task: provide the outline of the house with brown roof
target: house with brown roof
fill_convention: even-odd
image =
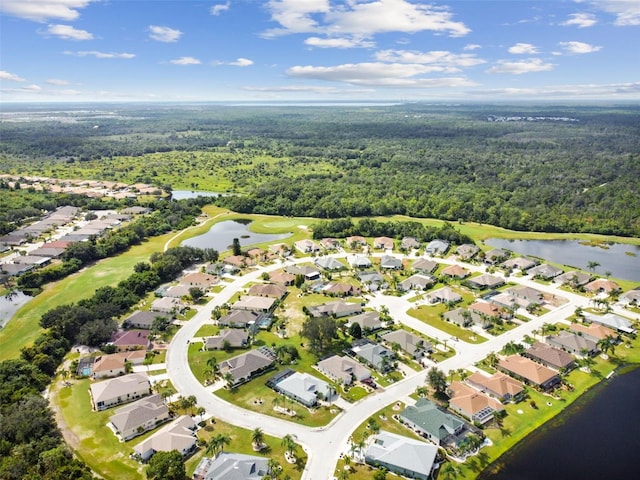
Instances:
[[[314,306],[304,307],[309,315],[312,317],[333,316],[335,318],[339,318],[351,315],[362,313],[362,306],[358,303],[352,303],[341,300],[336,301]]]
[[[401,248],[407,250],[416,249],[420,248],[420,242],[414,237],[407,236],[402,238],[401,243]]]
[[[587,324],[577,323],[572,323],[569,327],[571,331],[583,336],[597,343],[599,341],[609,337],[614,338],[618,338],[618,333],[610,328],[594,323]]]
[[[218,335],[205,337],[203,340],[205,350],[221,350],[227,348],[243,348],[248,346],[248,338],[249,336],[247,331],[239,329],[227,329],[219,331]]]
[[[425,342],[422,338],[414,334],[403,329],[398,329],[381,336],[386,345],[392,348],[394,344],[397,344],[400,348],[414,359],[419,360],[422,358],[432,350],[432,346],[429,342]]]
[[[269,280],[273,283],[281,285],[288,286],[294,285],[295,279],[295,275],[288,273],[280,271],[276,271],[269,274]]]
[[[261,261],[265,261],[267,257],[267,251],[264,250],[260,248],[255,248],[247,250],[247,255],[251,258],[259,262]]]
[[[190,287],[197,287],[206,290],[217,283],[219,281],[218,277],[199,272],[196,272],[185,275],[180,280],[180,284],[186,285]]]
[[[547,337],[545,341],[550,345],[557,348],[575,355],[588,356],[595,355],[598,351],[597,342],[589,339],[584,336],[566,330],[562,330],[555,335]]]
[[[242,255],[234,255],[226,257],[221,261],[224,263],[241,269],[245,268],[249,266],[255,265],[255,262],[251,259]]]
[[[96,358],[95,362],[91,365],[91,375],[94,380],[122,375],[126,372],[126,364],[128,361],[132,365],[142,365],[146,357],[146,350],[135,350],[131,351],[128,351],[105,355]]]
[[[475,372],[467,378],[466,382],[483,392],[494,396],[503,402],[507,402],[513,399],[517,400],[523,395],[524,389],[522,383],[501,372],[497,372],[490,376],[485,375],[479,372]]]
[[[170,452],[175,450],[181,453],[184,458],[196,449],[197,438],[196,434],[197,426],[192,417],[186,415],[182,415],[172,422],[164,426],[152,435],[145,439],[134,447],[134,455],[142,461],[146,463],[156,452]]]
[[[464,260],[469,260],[473,258],[480,250],[478,246],[474,244],[462,244],[456,249],[456,253],[459,259]]]
[[[601,293],[599,292],[610,293],[616,291],[620,289],[619,285],[615,282],[607,279],[599,278],[588,283],[584,285],[585,291],[593,293]]]
[[[269,297],[274,298],[280,300],[285,297],[287,293],[287,289],[281,285],[270,283],[266,284],[255,284],[251,286],[248,292],[248,296],[258,296]]]
[[[591,279],[591,275],[586,273],[574,270],[562,274],[554,278],[554,282],[560,284],[564,285],[568,285],[574,288],[587,284]]]
[[[537,386],[544,390],[547,390],[560,383],[561,379],[557,372],[528,358],[516,354],[511,355],[499,360],[497,367],[500,370],[528,384]]]
[[[94,410],[101,411],[117,405],[130,402],[151,394],[151,388],[150,383],[146,375],[138,373],[131,374],[122,376],[92,384],[89,389],[91,400]]]
[[[294,247],[302,253],[315,253],[321,250],[320,246],[315,242],[308,239],[305,239],[294,242]]]
[[[245,310],[268,313],[272,311],[276,306],[278,301],[277,298],[257,296],[241,296],[237,302],[233,304],[231,308],[234,310]]]
[[[492,289],[504,285],[505,282],[503,278],[488,274],[483,274],[476,277],[471,278],[466,281],[468,285],[472,288],[481,290],[486,289]]]
[[[303,275],[306,281],[319,279],[321,275],[317,268],[313,267],[309,265],[290,265],[285,268],[285,271],[293,275]]]
[[[448,287],[444,287],[437,290],[435,290],[427,294],[427,298],[429,299],[430,303],[456,303],[462,301],[462,297],[457,293]]]
[[[220,363],[220,371],[223,376],[230,375],[229,386],[235,387],[250,380],[256,376],[272,367],[275,361],[276,357],[275,353],[267,347],[260,347],[259,349],[250,351],[231,358]]]
[[[154,300],[151,305],[151,310],[153,311],[172,314],[181,311],[184,307],[184,305],[179,299],[170,297],[162,297]]]
[[[151,348],[152,344],[149,338],[151,333],[149,330],[135,329],[130,330],[117,331],[112,338],[111,342],[119,352],[133,350],[147,350]]]
[[[376,237],[373,242],[373,246],[375,249],[379,249],[392,250],[394,247],[394,241],[393,239],[388,237],[383,236],[381,237]]]
[[[442,270],[440,274],[454,278],[463,279],[469,275],[469,271],[466,269],[456,264],[447,267]]]
[[[167,297],[172,298],[179,299],[190,296],[189,288],[195,288],[184,284],[175,285],[169,286],[161,290],[156,291],[156,295],[160,295],[163,297]]]
[[[438,263],[430,259],[420,258],[413,263],[412,268],[414,270],[425,273],[432,273],[438,268]]]
[[[355,323],[359,324],[363,332],[369,332],[377,330],[382,328],[382,324],[379,313],[375,311],[369,311],[350,317],[346,325],[348,327]]]
[[[320,242],[321,246],[326,250],[336,250],[338,249],[340,244],[338,239],[332,238],[324,238],[320,240]]]
[[[523,272],[537,265],[536,261],[523,257],[516,257],[507,260],[501,264],[502,267],[508,269],[515,269],[519,270]]]
[[[562,350],[541,342],[536,342],[523,352],[523,355],[550,368],[557,370],[563,369],[568,370],[575,366],[575,360],[570,354]]]
[[[361,292],[359,288],[354,286],[350,284],[338,282],[331,282],[325,286],[322,291],[328,295],[333,296],[345,297],[346,296],[358,296]]]
[[[128,328],[146,329],[150,330],[151,329],[156,318],[160,318],[166,321],[171,321],[172,317],[168,315],[157,312],[147,311],[137,311],[133,313],[123,321],[123,325]]]
[[[284,257],[287,257],[291,255],[291,248],[289,245],[282,243],[278,243],[274,244],[270,244],[268,248],[270,253]]]
[[[504,410],[503,406],[499,401],[484,394],[462,382],[454,381],[448,387],[447,392],[450,397],[449,404],[449,408],[474,422],[484,424],[493,419],[495,412]]]
[[[484,301],[477,301],[468,306],[469,310],[473,311],[477,313],[481,316],[486,317],[490,319],[504,318],[507,314],[495,305]]]
[[[318,371],[333,380],[348,386],[354,381],[363,381],[368,379],[372,376],[370,370],[349,357],[334,355],[318,362],[317,367]]]
[[[366,239],[362,236],[351,236],[346,238],[346,244],[350,247],[365,246],[368,244],[367,243]]]
[[[229,313],[219,318],[217,322],[221,326],[227,326],[233,328],[246,328],[256,323],[265,314],[254,311],[246,310],[231,310]]]
[[[135,437],[155,428],[160,424],[167,421],[170,417],[170,413],[168,408],[158,393],[141,399],[117,409],[114,414],[109,419],[111,428],[121,441],[127,441]]]

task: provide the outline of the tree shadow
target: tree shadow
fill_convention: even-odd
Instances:
[[[505,427],[499,427],[500,435],[504,438],[510,437],[512,433],[512,432],[509,428]]]

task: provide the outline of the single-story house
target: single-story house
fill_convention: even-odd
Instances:
[[[319,372],[333,380],[349,386],[354,381],[362,381],[371,378],[371,371],[349,357],[334,355],[318,362],[317,367]]]
[[[342,317],[362,313],[362,308],[360,303],[351,303],[340,300],[315,306],[306,307],[307,312],[311,317],[332,316],[335,318],[340,318]]]
[[[536,261],[523,257],[516,257],[507,260],[501,264],[502,267],[508,269],[517,269],[523,272],[537,265]]]
[[[373,242],[373,248],[378,249],[393,250],[394,246],[394,241],[392,238],[381,236],[383,237],[376,237]]]
[[[457,293],[448,287],[444,287],[437,290],[431,292],[427,294],[427,299],[428,297],[430,303],[456,303],[462,301],[462,297]]]
[[[355,323],[359,324],[363,332],[369,332],[377,330],[382,328],[382,324],[379,313],[375,311],[368,311],[355,316],[350,317],[346,325],[349,327]]]
[[[273,244],[269,245],[268,249],[272,254],[279,255],[283,257],[287,257],[290,256],[291,252],[291,248],[289,245],[282,243],[275,243],[277,244]]]
[[[442,270],[441,274],[449,277],[456,278],[460,279],[465,278],[469,275],[469,271],[466,269],[456,264],[447,267]]]
[[[152,348],[152,343],[149,338],[151,334],[150,330],[136,329],[126,330],[116,332],[113,336],[111,343],[116,347],[118,351],[139,350],[146,350]]]
[[[347,255],[347,261],[352,268],[362,269],[371,267],[371,263],[370,259],[364,256],[360,255]]]
[[[130,402],[151,394],[151,389],[149,380],[146,375],[138,373],[131,374],[122,376],[92,384],[89,389],[90,395],[94,410],[100,411],[121,404]]]
[[[239,269],[242,269],[255,264],[254,260],[249,258],[242,255],[234,255],[226,257],[221,261],[224,263],[232,266]]]
[[[432,260],[424,258],[422,258],[415,261],[412,266],[413,270],[426,273],[432,273],[438,268],[438,263]]]
[[[501,263],[505,261],[510,257],[510,254],[507,250],[499,249],[493,249],[486,253],[484,257],[484,263],[491,265],[495,265]]]
[[[280,271],[276,271],[269,274],[269,280],[273,283],[281,285],[288,286],[294,285],[295,279],[295,275],[288,273]]]
[[[302,253],[312,253],[319,252],[321,249],[319,245],[315,242],[311,240],[307,239],[303,239],[295,242],[293,246]]]
[[[365,271],[357,274],[359,281],[370,291],[375,291],[386,288],[387,284],[383,277],[378,272],[372,271]]]
[[[251,286],[248,292],[248,296],[259,296],[270,297],[275,298],[279,300],[283,298],[287,295],[287,290],[284,286],[272,283],[265,284],[255,284]]]
[[[640,305],[640,289],[634,289],[624,293],[620,296],[618,301],[622,304],[629,305]]]
[[[132,351],[128,351],[105,355],[96,358],[96,359],[91,366],[91,376],[94,380],[98,379],[123,375],[126,371],[126,362],[128,362],[132,365],[142,365],[146,357],[146,350],[134,350]]]
[[[383,255],[380,259],[380,267],[384,269],[391,269],[395,270],[398,269],[402,269],[403,265],[402,259],[389,255]]]
[[[499,360],[497,367],[500,370],[528,384],[534,385],[546,390],[560,383],[560,377],[557,372],[530,359],[516,354]]]
[[[389,471],[401,476],[422,480],[430,480],[438,451],[438,447],[424,442],[384,431],[380,431],[369,444],[364,453],[365,463],[377,467],[384,467]]]
[[[420,242],[414,237],[406,236],[408,237],[403,237],[401,241],[401,248],[408,250],[412,249],[416,249],[420,248]]]
[[[522,383],[501,372],[497,372],[490,376],[484,374],[479,372],[475,372],[466,379],[467,383],[483,392],[494,396],[503,402],[507,402],[513,399],[517,400],[522,397],[524,390]]]
[[[547,337],[545,341],[550,345],[575,355],[595,355],[598,351],[597,342],[576,333],[564,330],[555,335]]]
[[[585,321],[598,324],[615,330],[624,333],[633,334],[635,331],[631,322],[627,319],[618,315],[611,313],[600,315],[585,313],[583,316]]]
[[[301,274],[305,279],[307,281],[320,279],[321,275],[317,268],[311,266],[305,265],[301,266],[297,265],[290,265],[285,268],[286,272],[296,276]]]
[[[220,363],[220,371],[222,375],[231,374],[230,385],[236,386],[248,381],[257,375],[268,369],[274,364],[276,357],[275,353],[267,347],[261,347],[256,350],[253,350],[231,358]]]
[[[170,418],[169,410],[159,394],[155,394],[141,399],[117,409],[114,414],[109,418],[112,428],[121,441],[127,441],[149,430],[153,429]]]
[[[462,327],[468,327],[474,324],[483,325],[487,322],[481,318],[480,315],[475,312],[470,311],[464,308],[456,308],[456,309],[448,311],[442,313],[442,318],[447,321],[458,325]]]
[[[525,308],[530,304],[523,299],[515,297],[515,296],[505,291],[490,296],[487,300],[491,303],[499,307],[510,309],[514,311],[521,307]]]
[[[400,422],[406,425],[438,446],[455,445],[461,442],[464,437],[466,426],[465,422],[457,417],[439,409],[437,405],[426,399],[421,398],[417,400],[416,404],[412,406],[407,406],[399,415]]]
[[[473,258],[480,250],[478,246],[473,244],[461,244],[456,250],[457,257],[463,260],[469,260]]]
[[[427,353],[432,350],[432,346],[429,342],[425,342],[422,338],[412,333],[402,329],[392,331],[381,336],[384,342],[389,346],[393,346],[393,344],[398,344],[401,350],[405,351],[408,354],[414,359],[419,360]]]
[[[218,335],[206,337],[203,340],[205,350],[219,350],[223,349],[228,345],[229,348],[243,348],[248,346],[248,332],[240,329],[228,329],[224,330],[221,330]]]
[[[152,302],[151,309],[153,311],[165,313],[173,313],[181,311],[184,307],[183,303],[177,298],[166,297],[156,299]]]
[[[46,247],[46,243],[43,247],[30,251],[30,255],[35,256],[47,257],[54,258],[59,258],[65,252],[65,248],[56,248]]]
[[[522,285],[513,287],[506,290],[506,292],[516,298],[517,303],[521,306],[525,308],[532,305],[542,305],[544,301],[543,293],[540,291],[534,288]]]
[[[547,280],[553,279],[563,273],[563,270],[559,268],[552,265],[546,264],[541,264],[530,269],[528,272],[531,276]]]
[[[469,305],[468,309],[473,312],[474,312],[483,317],[483,316],[489,319],[508,318],[511,316],[504,309],[502,310],[497,306],[491,303],[479,300]]]
[[[270,474],[270,469],[268,463],[269,458],[222,451],[214,458],[210,458],[206,457],[202,458],[193,475],[193,480],[261,480]]]
[[[339,248],[340,244],[338,239],[334,238],[324,238],[320,240],[320,242],[321,246],[326,250],[336,250]]]
[[[415,274],[402,281],[398,285],[398,289],[405,291],[412,290],[425,290],[435,284],[437,280],[429,275]]]
[[[181,453],[184,458],[194,451],[197,445],[197,438],[196,434],[197,426],[194,420],[190,416],[182,415],[153,434],[138,444],[134,448],[134,455],[143,461],[148,461],[156,452],[169,452],[176,450]]]
[[[346,244],[351,247],[354,246],[363,246],[367,245],[367,241],[366,241],[365,237],[356,235],[357,236],[350,236],[346,238]]]
[[[466,281],[468,285],[472,288],[480,290],[487,289],[493,289],[498,287],[504,285],[505,282],[503,278],[495,276],[488,274],[483,274],[476,277],[471,278]]]
[[[591,275],[583,272],[577,271],[570,271],[555,277],[554,282],[562,285],[567,284],[574,288],[585,285],[591,280]]]
[[[344,270],[347,267],[341,262],[334,257],[326,256],[316,257],[314,260],[315,265],[325,270],[332,271]]]
[[[523,355],[548,367],[558,370],[562,369],[569,370],[575,365],[575,359],[568,353],[551,345],[540,342],[534,342],[523,354]]]
[[[571,331],[583,336],[597,343],[599,341],[609,337],[616,339],[618,338],[618,333],[610,328],[594,323],[587,324],[577,323],[573,323],[568,327]]]
[[[278,299],[270,297],[254,296],[246,295],[248,296],[241,296],[239,300],[230,307],[234,310],[248,310],[250,311],[267,313],[272,311],[276,307]]]
[[[493,419],[495,412],[504,410],[503,405],[497,400],[477,390],[462,382],[454,381],[449,386],[447,391],[450,396],[449,408],[474,422],[484,424]]]
[[[323,293],[333,296],[357,296],[361,294],[360,288],[354,286],[350,284],[338,282],[331,282],[322,289]]]
[[[328,383],[309,374],[296,372],[290,369],[286,369],[270,378],[266,384],[271,388],[298,402],[307,407],[313,407],[317,405],[319,400],[331,400],[335,392]]]
[[[352,344],[350,351],[360,360],[381,372],[386,373],[394,368],[393,364],[396,356],[393,351],[381,345],[374,343],[367,339],[360,339]]]
[[[253,248],[247,251],[247,255],[251,258],[257,261],[262,261],[266,260],[267,256],[267,251],[264,250],[260,248]]]
[[[174,285],[166,287],[165,289],[161,290],[161,297],[167,297],[179,299],[190,296],[190,288],[194,288],[184,284],[177,284],[179,285]]]
[[[264,315],[258,312],[246,310],[231,310],[228,314],[219,318],[217,322],[219,326],[222,326],[234,328],[246,328],[255,323]]]
[[[171,321],[172,317],[168,315],[157,312],[147,311],[136,311],[124,320],[123,325],[129,328],[146,329],[150,330],[151,329],[156,318],[160,318],[167,321]]]
[[[183,276],[180,280],[180,284],[186,285],[190,287],[197,287],[206,290],[217,283],[218,283],[219,279],[218,277],[204,273],[199,272],[195,272]]]
[[[436,239],[428,243],[425,249],[425,253],[432,256],[439,255],[444,255],[448,250],[450,245],[448,241]]]
[[[595,293],[601,293],[599,292],[610,293],[616,291],[620,289],[619,285],[615,282],[610,280],[600,278],[592,281],[584,285],[585,291]]]

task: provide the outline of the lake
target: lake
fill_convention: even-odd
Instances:
[[[478,477],[483,480],[592,479],[620,479],[633,478],[638,467],[637,457],[640,450],[640,436],[637,431],[640,426],[640,367],[625,374],[616,375],[610,380],[602,382],[582,396],[562,413],[529,436]]]
[[[213,197],[217,197],[221,193],[213,192],[198,191],[182,190],[173,190],[171,193],[171,200],[181,200],[185,199],[196,198],[199,196]]]
[[[587,270],[587,263],[593,261],[601,265],[594,270],[594,273],[603,274],[609,270],[614,278],[636,281],[640,281],[640,246],[636,245],[616,243],[604,245],[607,248],[581,244],[576,240],[511,240],[491,238],[484,242],[494,247],[507,249],[522,255],[530,255],[573,268]]]
[[[242,247],[249,245],[266,242],[274,242],[289,237],[292,233],[276,234],[268,234],[256,233],[249,230],[250,220],[228,220],[216,224],[206,233],[189,239],[182,242],[183,245],[200,248],[212,248],[221,252],[231,249],[234,238],[238,238]]]
[[[0,327],[3,327],[12,317],[19,308],[33,298],[19,291],[18,291],[11,294],[9,299],[6,295],[0,296]]]

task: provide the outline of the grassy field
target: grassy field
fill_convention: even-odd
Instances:
[[[442,304],[434,306],[421,306],[416,308],[412,308],[407,311],[407,314],[443,331],[468,343],[477,344],[487,341],[487,339],[470,330],[465,329],[454,324],[442,320],[439,316],[440,313],[446,311],[446,306]]]
[[[116,284],[133,273],[133,266],[140,261],[147,261],[152,252],[161,251],[164,243],[170,238],[170,234],[152,238],[137,246],[132,247],[127,251],[118,256],[102,260],[64,279],[54,283],[48,284],[40,294],[19,309],[14,316],[0,332],[0,361],[18,357],[22,348],[32,343],[42,330],[39,326],[40,317],[47,311],[60,305],[76,302],[81,299],[90,297],[96,289],[104,286]]]

